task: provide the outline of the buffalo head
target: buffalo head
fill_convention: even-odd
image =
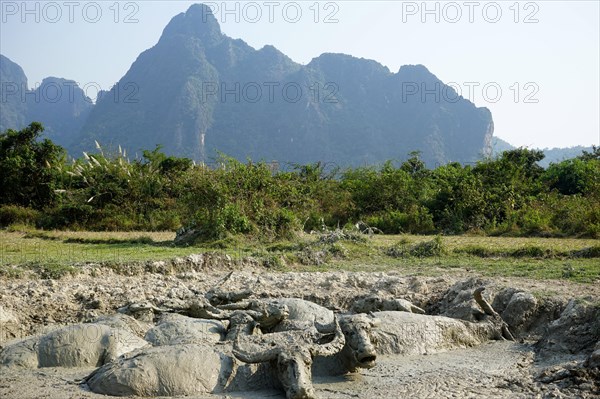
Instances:
[[[372,334],[372,329],[380,325],[380,320],[372,316],[363,314],[356,314],[342,317],[340,323],[346,342],[344,347],[340,354],[343,362],[348,371],[354,371],[358,368],[371,368],[375,366],[377,356],[376,354],[374,338]]]
[[[256,336],[238,337],[235,342],[233,352],[236,358],[247,363],[271,362],[275,365],[279,379],[285,390],[288,399],[312,399],[316,397],[312,383],[311,368],[314,356],[329,356],[339,352],[343,347],[345,342],[344,335],[336,320],[335,334],[321,334],[315,329],[308,331],[285,331]]]

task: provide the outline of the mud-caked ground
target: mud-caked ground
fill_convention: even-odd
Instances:
[[[339,313],[365,312],[383,310],[398,298],[423,309],[428,314],[478,322],[478,311],[471,292],[478,287],[485,287],[484,295],[510,328],[516,340],[491,340],[480,345],[410,354],[381,354],[375,367],[337,376],[314,376],[313,384],[319,398],[600,398],[600,287],[555,281],[537,281],[511,278],[485,279],[469,276],[441,276],[435,277],[408,276],[398,272],[379,273],[356,272],[275,273],[256,268],[221,267],[213,262],[211,267],[199,266],[166,274],[160,270],[147,270],[127,276],[108,268],[89,266],[76,276],[68,276],[58,280],[26,279],[5,279],[0,281],[0,350],[17,340],[34,335],[42,335],[62,326],[90,321],[133,303],[149,303],[159,306],[175,301],[184,302],[216,292],[246,292],[246,297],[257,299],[264,298],[293,297],[309,300]],[[55,399],[108,397],[94,393],[82,382],[95,368],[15,368],[0,365],[0,398],[44,398]],[[282,390],[265,390],[202,395],[195,398],[284,398]]]

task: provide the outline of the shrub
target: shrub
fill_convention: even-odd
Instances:
[[[475,245],[464,247],[462,248],[458,248],[453,251],[456,253],[465,253],[469,255],[485,258],[501,255],[502,254],[498,252],[481,246]]]
[[[517,258],[529,257],[534,258],[547,258],[555,256],[554,250],[549,249],[544,249],[537,246],[525,246],[525,247],[514,250],[508,253],[509,256]]]
[[[22,207],[17,205],[4,205],[0,207],[0,227],[6,227],[13,224],[36,225],[39,221],[41,213],[39,211],[29,208]]]
[[[73,228],[84,227],[88,229],[94,229],[91,223],[94,219],[96,213],[95,208],[88,204],[84,204],[66,203],[68,204],[61,205],[48,211],[41,219],[40,225],[44,228]]]
[[[54,205],[57,195],[57,189],[61,179],[62,170],[65,160],[65,152],[63,148],[54,144],[50,139],[40,139],[44,128],[39,122],[32,122],[29,126],[17,131],[10,129],[0,133],[0,194],[0,204],[11,204],[34,208],[40,210],[48,206]]]
[[[405,241],[401,241],[393,245],[384,252],[389,256],[396,257],[405,257],[409,256],[416,257],[433,257],[440,256],[447,252],[441,236],[436,236],[433,240],[421,242],[410,245]]]
[[[435,227],[432,216],[429,212],[427,208],[420,206],[412,206],[407,212],[403,212],[396,210],[383,211],[365,218],[367,224],[380,230],[386,234],[397,234],[401,233],[422,234],[427,234],[435,231]]]
[[[179,216],[176,211],[170,210],[163,210],[159,209],[151,212],[148,217],[148,221],[142,228],[153,231],[174,231],[181,227],[181,222]]]
[[[551,201],[547,206],[552,208],[553,212],[552,219],[552,225],[564,235],[585,237],[600,238],[600,200],[596,198],[584,197],[574,195],[572,196],[557,196],[551,197]]]
[[[259,227],[261,230],[258,234],[264,238],[273,239],[290,239],[294,237],[297,232],[301,230],[301,223],[293,211],[283,208],[278,208],[271,215],[259,219]]]
[[[537,164],[543,157],[543,153],[522,148],[505,152],[497,158],[479,162],[475,167],[452,163],[429,170],[416,153],[410,153],[408,159],[398,165],[390,161],[378,166],[349,168],[340,173],[339,168],[328,168],[322,163],[295,165],[288,171],[274,170],[271,164],[249,161],[245,163],[223,156],[218,157],[214,168],[194,164],[190,159],[168,156],[158,147],[151,151],[143,151],[143,157],[130,161],[122,150],[107,155],[98,143],[96,153],[84,153],[82,158],[67,163],[62,149],[48,140],[39,140],[43,129],[39,123],[33,123],[25,129],[0,133],[0,227],[15,224],[41,227],[98,230],[175,230],[182,226],[195,228],[198,240],[211,241],[241,235],[265,241],[293,238],[300,230],[327,232],[335,226],[351,226],[359,221],[365,221],[368,232],[427,234],[432,233],[455,234],[467,232],[484,232],[491,235],[600,237],[600,150],[595,147],[593,152],[550,166],[546,171]],[[479,257],[487,253],[472,248],[471,252]],[[397,248],[392,253],[404,253],[405,249]]]
[[[413,246],[410,251],[410,256],[421,257],[430,257],[439,256],[443,255],[446,251],[445,247],[442,240],[441,236],[437,236],[432,240],[418,243]]]
[[[575,158],[556,163],[551,164],[545,172],[542,178],[549,187],[565,195],[584,194],[597,190],[600,186],[600,161],[595,159],[585,160],[579,158]]]
[[[328,230],[320,234],[318,240],[319,243],[333,244],[339,241],[365,242],[367,241],[366,236],[357,229],[336,229],[331,231]]]
[[[570,253],[570,257],[577,258],[600,258],[600,245],[596,245],[579,250],[573,251]]]
[[[526,207],[520,214],[520,225],[522,229],[522,233],[529,236],[536,235],[551,235],[552,231],[551,224],[552,214],[551,210],[538,207]]]
[[[389,247],[384,250],[384,253],[389,256],[396,258],[409,256],[410,252],[410,241],[404,238],[399,241],[393,244]]]
[[[386,234],[396,234],[403,233],[405,228],[408,224],[408,214],[398,211],[391,210],[366,217],[365,220],[368,225],[377,228]]]

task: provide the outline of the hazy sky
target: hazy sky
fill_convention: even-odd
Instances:
[[[390,1],[226,1],[210,2],[225,34],[242,39],[257,49],[267,44],[273,45],[297,62],[304,64],[324,52],[338,52],[376,60],[395,72],[404,64],[423,64],[444,82],[449,83],[478,106],[485,106],[491,109],[495,123],[495,135],[517,146],[548,147],[600,144],[600,1],[458,1],[454,2]],[[113,1],[82,1],[26,2],[0,0],[0,52],[23,67],[31,88],[49,75],[76,80],[94,98],[98,85],[107,90],[123,76],[140,53],[156,43],[169,20],[178,13],[186,10],[192,2],[160,1],[117,2]]]

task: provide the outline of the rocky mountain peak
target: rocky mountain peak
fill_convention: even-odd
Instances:
[[[172,18],[168,25],[165,28],[161,37],[161,41],[179,35],[195,37],[201,40],[206,47],[211,47],[221,42],[223,38],[219,23],[213,14],[209,6],[202,4],[193,4],[185,13],[181,13]]]

